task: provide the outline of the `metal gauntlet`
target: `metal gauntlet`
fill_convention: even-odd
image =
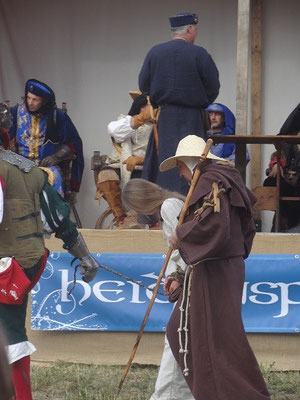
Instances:
[[[58,164],[62,161],[68,160],[72,160],[76,157],[68,146],[64,144],[61,144],[53,155],[45,157],[41,162],[40,165],[44,167],[50,167]]]
[[[95,259],[91,255],[83,238],[81,234],[79,233],[76,241],[74,245],[67,251],[71,254],[76,258],[80,259],[80,263],[82,279],[84,282],[88,282],[92,281],[98,271],[99,265]]]

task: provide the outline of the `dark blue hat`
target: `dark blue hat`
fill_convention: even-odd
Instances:
[[[26,82],[25,91],[25,92],[29,92],[37,96],[42,97],[51,97],[53,93],[53,91],[45,84],[41,82],[34,79],[31,79]]]
[[[33,114],[37,114],[39,113],[44,114],[54,110],[56,107],[55,95],[53,91],[49,86],[42,82],[35,79],[30,79],[26,82],[25,87],[25,104],[27,109],[29,113]],[[41,97],[45,99],[40,109],[36,111],[30,111],[28,107],[27,98],[27,93],[29,92],[33,94],[33,95]]]
[[[175,16],[173,16],[169,17],[169,19],[171,27],[178,27],[188,25],[193,25],[198,23],[198,15],[194,13],[182,13]]]
[[[210,105],[206,108],[207,113],[208,112],[217,112],[225,114],[224,113],[224,109],[222,105],[218,103],[214,103]]]

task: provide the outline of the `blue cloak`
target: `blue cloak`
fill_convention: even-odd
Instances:
[[[80,187],[84,166],[82,142],[77,130],[68,115],[63,111],[56,108],[51,112],[51,130],[48,129],[48,121],[49,115],[43,116],[42,123],[46,123],[45,140],[39,148],[39,161],[43,160],[45,157],[53,154],[57,151],[57,147],[61,144],[65,144],[69,146],[74,154],[76,155],[76,159],[72,163],[71,178],[70,187],[71,191],[78,192]],[[18,141],[19,133],[22,134],[22,132],[18,132],[19,129],[22,129],[18,123],[18,111],[20,106],[11,107],[11,112],[13,119],[13,124],[10,130],[10,135],[11,139],[16,139],[16,152],[19,153],[19,145]],[[31,118],[30,113],[27,113],[26,118]],[[26,157],[25,150],[21,154]],[[25,139],[23,144],[25,146]]]

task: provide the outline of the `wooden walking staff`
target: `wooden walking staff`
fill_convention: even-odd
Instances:
[[[167,266],[171,255],[173,250],[172,248],[169,248],[165,261],[158,277],[156,285],[153,291],[153,294],[149,304],[139,332],[137,337],[136,342],[133,348],[129,359],[118,387],[118,391],[115,398],[117,398],[122,388],[127,375],[131,366],[133,359],[135,355],[145,327],[147,321],[152,308],[154,302],[158,292],[159,287]],[[190,199],[193,193],[201,173],[200,169],[201,165],[206,159],[208,153],[213,143],[212,139],[208,139],[203,153],[200,158],[199,163],[193,176],[189,190],[183,207],[180,214],[178,225],[182,224],[189,205]]]

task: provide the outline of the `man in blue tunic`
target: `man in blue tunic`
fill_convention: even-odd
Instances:
[[[79,191],[84,165],[82,145],[81,139],[74,125],[68,115],[64,111],[57,109],[55,95],[52,89],[46,84],[35,79],[31,79],[26,82],[25,89],[25,100],[23,104],[11,108],[13,120],[13,124],[10,130],[10,137],[15,140],[15,149],[17,153],[35,162],[35,164],[45,168],[49,176],[49,180],[60,194],[64,195]],[[70,182],[66,188],[66,181],[62,181],[62,174],[66,173],[70,160],[73,160],[72,165]]]
[[[173,36],[173,40],[154,46],[147,55],[139,75],[139,85],[141,92],[150,94],[151,102],[161,107],[157,128],[158,134],[158,148],[156,148],[154,134],[150,138],[144,163],[143,178],[156,183],[166,188],[187,194],[188,184],[181,178],[176,170],[171,170],[163,174],[157,169],[160,163],[175,153],[178,144],[181,139],[191,133],[206,139],[202,111],[217,98],[220,86],[218,70],[212,58],[204,48],[194,45],[197,32],[197,26],[198,18],[196,14],[188,13],[175,15],[169,18]]]

